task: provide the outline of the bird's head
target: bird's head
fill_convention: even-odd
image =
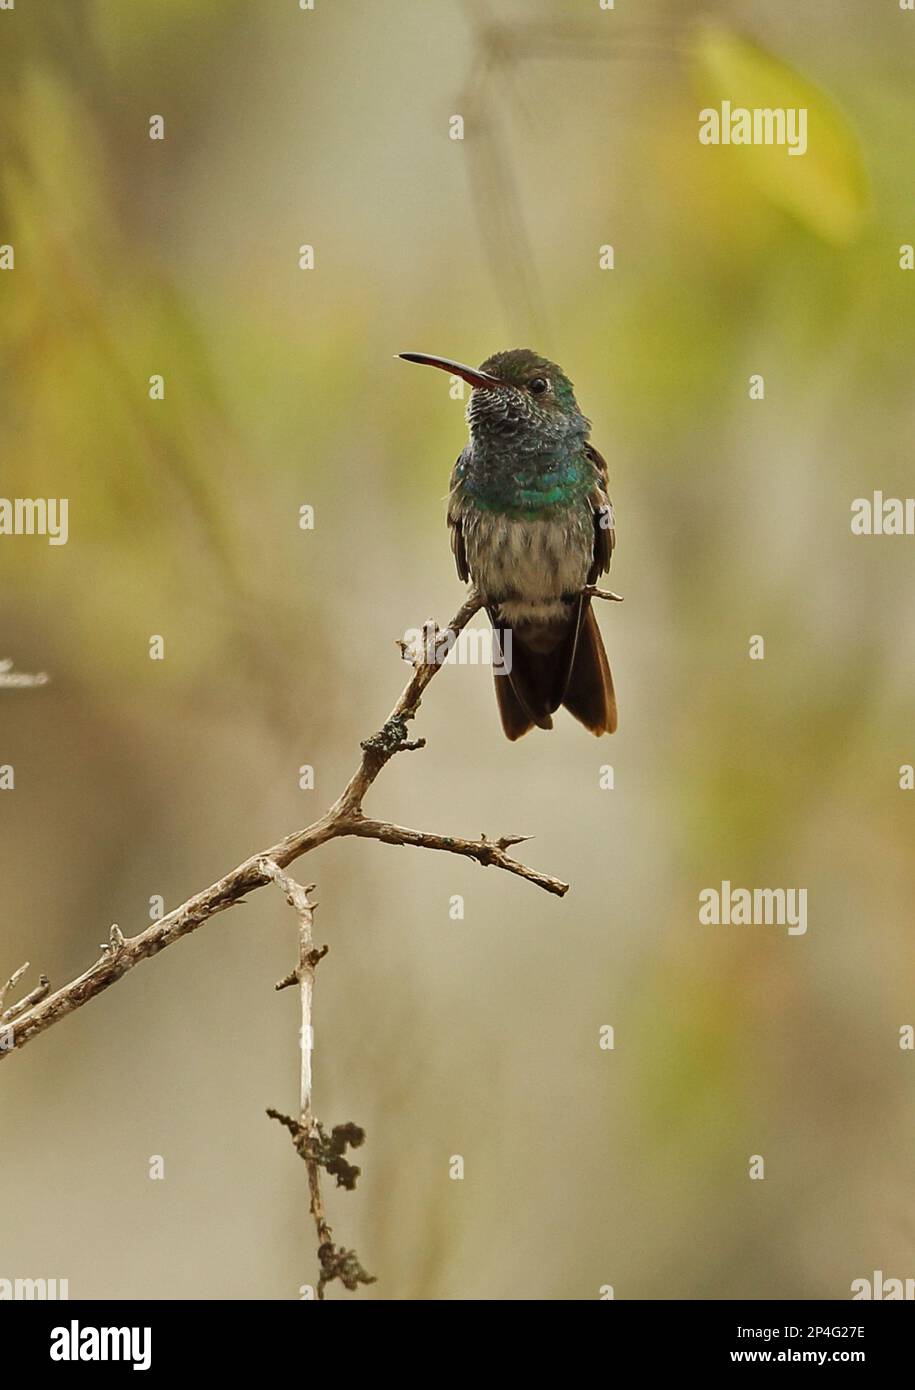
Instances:
[[[399,354],[406,360],[440,368],[467,381],[473,388],[466,412],[473,441],[503,440],[521,448],[539,449],[556,446],[573,437],[586,438],[589,427],[576,402],[572,383],[559,366],[529,349],[515,349],[494,354],[475,369],[445,358],[413,353]]]

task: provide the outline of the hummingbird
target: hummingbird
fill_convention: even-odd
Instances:
[[[417,353],[400,353],[402,359],[439,368],[466,381],[472,388],[467,410],[469,438],[451,473],[447,516],[458,577],[477,586],[491,621],[501,661],[496,664],[495,689],[503,730],[514,741],[534,727],[552,729],[552,714],[563,706],[596,736],[616,730],[617,710],[610,668],[586,588],[609,568],[616,539],[606,462],[589,441],[590,423],[579,410],[571,381],[559,366],[527,348],[498,352],[476,369],[446,358]]]

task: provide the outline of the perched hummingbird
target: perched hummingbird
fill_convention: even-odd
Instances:
[[[437,367],[462,378],[473,388],[467,411],[470,439],[451,472],[448,519],[459,578],[472,580],[484,600],[508,674],[496,674],[495,687],[504,733],[513,741],[535,726],[550,730],[553,713],[562,705],[597,736],[617,728],[617,712],[611,675],[599,629],[584,588],[609,568],[615,541],[613,509],[608,496],[607,463],[588,441],[590,423],[579,410],[571,381],[558,366],[526,348],[491,355],[477,370],[445,358],[414,353],[399,354],[405,360]]]

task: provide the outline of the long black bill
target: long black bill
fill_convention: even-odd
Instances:
[[[410,362],[433,366],[460,377],[474,387],[489,389],[502,387],[506,383],[491,375],[447,358],[417,353],[401,353],[398,357]]]

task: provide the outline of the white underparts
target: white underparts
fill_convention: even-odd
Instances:
[[[563,614],[562,598],[580,592],[587,581],[593,554],[593,519],[589,504],[566,509],[554,518],[522,520],[466,507],[462,520],[467,559],[473,579],[488,600],[498,602],[506,620],[549,620]]]

